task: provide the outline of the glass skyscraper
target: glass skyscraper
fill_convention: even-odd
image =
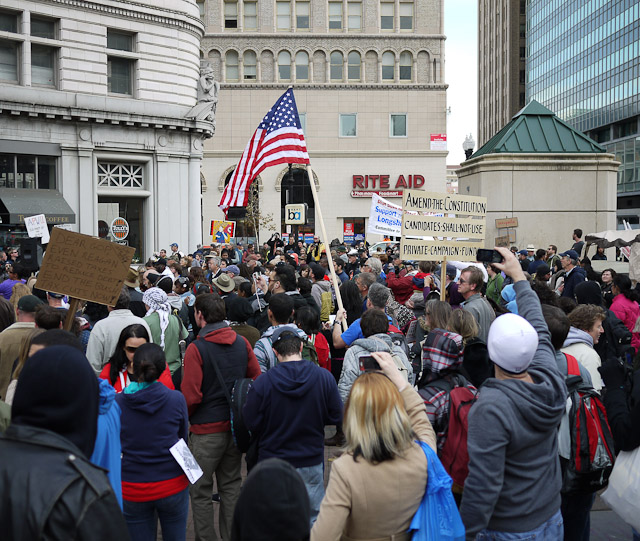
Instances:
[[[633,217],[632,222],[638,224],[637,211],[640,207],[640,0],[527,0],[526,100],[535,99],[556,113],[560,118],[605,146],[622,163],[618,176],[618,219]]]

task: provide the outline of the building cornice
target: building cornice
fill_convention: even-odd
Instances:
[[[258,40],[263,40],[272,41],[275,39],[295,39],[300,40],[317,39],[326,41],[329,40],[346,40],[355,39],[378,40],[388,39],[395,40],[414,40],[421,39],[446,40],[446,36],[441,34],[424,34],[402,33],[333,33],[329,32],[323,33],[291,33],[284,35],[281,33],[266,33],[241,31],[233,33],[228,32],[216,33],[206,33],[203,39],[213,39],[217,40],[227,38],[236,39],[240,36]]]
[[[338,159],[349,158],[361,158],[370,159],[374,157],[393,158],[397,159],[422,157],[425,158],[446,158],[448,151],[412,150],[337,150],[309,151],[309,157],[313,166],[313,158],[334,158]],[[203,158],[230,158],[239,159],[243,150],[203,150]]]
[[[220,89],[227,89],[248,90],[269,89],[285,89],[293,86],[294,89],[303,90],[325,90],[332,89],[355,90],[403,90],[426,91],[444,91],[448,89],[448,84],[423,84],[409,83],[405,84],[383,83],[300,83],[280,82],[278,83],[220,83]]]
[[[179,12],[175,10],[159,7],[130,0],[104,0],[99,2],[87,0],[39,0],[43,4],[62,5],[100,13],[104,13],[132,20],[140,20],[146,23],[154,23],[159,25],[180,28],[200,38],[204,36],[204,24],[200,18],[185,12]]]

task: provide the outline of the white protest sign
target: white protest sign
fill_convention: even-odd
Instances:
[[[374,233],[393,236],[401,236],[401,229],[402,207],[394,204],[374,193],[372,196],[372,200],[367,232]]]
[[[44,214],[40,214],[29,217],[25,217],[25,223],[29,237],[33,238],[36,237],[41,237],[41,243],[46,244],[49,242],[50,238],[45,215]]]
[[[183,438],[181,439],[169,449],[171,453],[185,473],[191,484],[194,484],[203,474],[203,472],[189,449]]]

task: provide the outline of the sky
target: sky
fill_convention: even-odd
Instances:
[[[465,136],[471,133],[476,144],[474,150],[477,150],[477,84],[478,80],[477,57],[477,0],[443,0],[445,4],[445,34],[447,38],[445,42],[445,80],[449,87],[447,91],[447,104],[451,112],[447,114],[447,140],[449,153],[446,160],[448,165],[457,165],[466,159],[462,147]]]

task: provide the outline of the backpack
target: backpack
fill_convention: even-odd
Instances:
[[[562,493],[581,492],[594,492],[606,486],[615,460],[614,442],[605,409],[597,392],[592,388],[582,387],[578,361],[572,355],[566,354],[568,373],[566,381],[571,405],[568,415],[570,438],[570,459],[560,457],[563,465],[563,480]]]
[[[330,316],[334,311],[333,295],[331,291],[323,291],[321,294],[321,299],[320,316],[321,322],[327,322],[330,320]]]
[[[302,359],[310,361],[317,365],[319,365],[318,355],[313,341],[307,339],[303,341],[302,352]]]
[[[441,379],[429,383],[426,387],[432,387],[449,393],[449,407],[448,418],[443,419],[447,429],[445,442],[438,454],[444,467],[451,477],[456,485],[463,488],[468,472],[469,457],[467,447],[468,421],[469,411],[477,399],[477,391],[462,375],[455,375],[452,381]]]

